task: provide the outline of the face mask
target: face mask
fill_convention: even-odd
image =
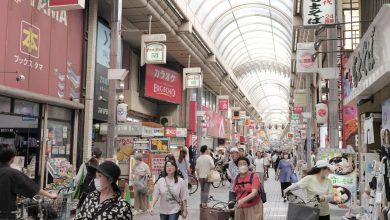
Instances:
[[[95,178],[94,180],[94,184],[97,191],[98,189],[99,193],[102,189],[102,186],[100,180]]]
[[[239,166],[239,171],[240,173],[244,173],[248,172],[248,166],[244,165],[245,166]]]

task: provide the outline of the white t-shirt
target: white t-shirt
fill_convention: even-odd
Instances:
[[[270,165],[270,161],[268,156],[267,154],[264,158],[264,164],[265,166],[269,166]]]
[[[254,162],[254,164],[256,168],[256,172],[264,173],[264,158],[258,159],[257,157]]]
[[[163,214],[168,215],[176,213],[180,211],[180,206],[178,202],[181,202],[188,199],[188,188],[186,183],[183,179],[179,177],[177,183],[174,182],[174,179],[164,178],[160,178],[154,188],[154,192],[153,194],[155,198],[160,198],[160,213]],[[167,190],[169,186],[169,191]]]
[[[212,169],[216,166],[214,166],[214,162],[211,156],[209,155],[202,155],[197,159],[196,163],[196,167],[195,168],[199,170],[198,177],[201,178],[207,178],[208,175],[211,169]]]

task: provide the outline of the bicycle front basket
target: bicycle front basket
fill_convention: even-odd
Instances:
[[[289,203],[288,208],[287,216],[287,220],[318,220],[320,210],[317,208],[312,207],[304,205]]]

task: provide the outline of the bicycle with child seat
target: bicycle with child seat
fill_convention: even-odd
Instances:
[[[20,220],[31,219],[43,220],[52,219],[59,219],[63,220],[67,219],[71,219],[71,212],[76,209],[77,202],[71,202],[71,196],[72,192],[69,187],[59,189],[57,198],[52,200],[44,198],[43,196],[37,195],[31,199],[21,198],[17,203],[17,210],[14,214],[16,215],[16,219]]]
[[[320,199],[318,195],[317,195],[312,198],[311,199],[306,201],[299,196],[289,191],[286,196],[288,203],[289,201],[287,216],[287,220],[318,220],[320,209],[319,211]]]
[[[220,185],[225,186],[227,181],[228,181],[226,169],[227,169],[223,161],[218,161],[215,165],[215,170],[219,172],[221,181],[216,182],[212,182],[212,186],[215,188],[222,186]]]
[[[188,190],[190,195],[194,194],[197,190],[199,186],[199,183],[196,177],[192,175],[189,174],[188,177]],[[154,183],[154,186],[159,180],[160,179],[164,177],[164,175],[163,171],[160,171],[158,177]]]

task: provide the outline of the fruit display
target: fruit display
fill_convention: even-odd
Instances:
[[[349,201],[351,197],[351,194],[349,190],[344,187],[338,186],[333,186],[333,195],[334,193],[333,201],[330,203],[335,204],[343,204]]]
[[[59,189],[70,186],[73,179],[75,175],[75,171],[72,165],[64,158],[50,158],[47,163],[47,167],[48,173],[52,176],[53,180],[53,182],[47,185],[46,189],[53,189],[51,190]]]

